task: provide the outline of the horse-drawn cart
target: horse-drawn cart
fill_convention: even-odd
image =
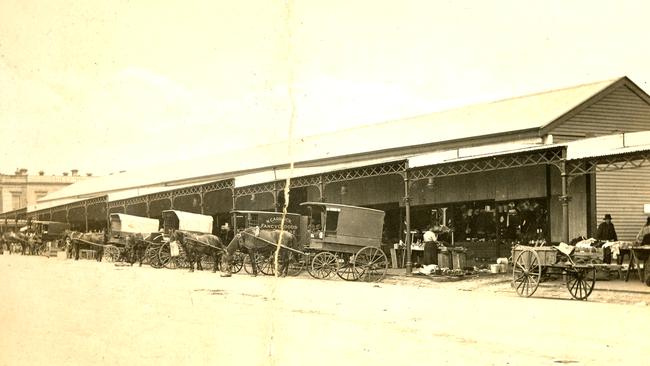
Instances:
[[[145,246],[146,248],[153,246],[159,248],[160,244],[154,243],[150,238],[158,232],[159,224],[160,220],[137,216],[118,213],[114,213],[110,215],[110,229],[107,246],[104,251],[104,258],[109,261],[117,262],[121,260],[126,260],[127,242],[129,238],[133,240],[131,244],[134,248],[130,248],[135,251],[136,246]],[[147,259],[146,255],[147,251],[145,249],[145,259]]]
[[[67,232],[70,228],[70,224],[66,223],[50,221],[45,221],[33,220],[31,223],[31,230],[35,233],[36,243],[39,253],[47,255],[48,257],[53,254],[56,255],[56,251],[63,247],[63,240]]]
[[[307,220],[309,218],[293,213],[287,213],[284,217],[284,223],[282,223],[283,213],[262,211],[236,210],[231,211],[233,226],[237,232],[242,232],[249,228],[259,227],[260,230],[273,231],[282,229],[292,234],[298,241],[297,246],[302,247],[306,245],[308,241]],[[258,249],[255,254],[255,261],[260,272],[266,275],[273,275],[275,272],[275,256],[277,243],[268,242],[258,237],[257,239],[268,244],[264,250]],[[305,253],[282,246],[286,250],[292,252],[287,256],[288,264],[288,275],[292,276],[296,276],[300,274],[305,266]],[[237,273],[243,268],[248,273],[253,273],[250,257],[246,253],[236,252],[233,261],[232,273]]]
[[[513,280],[512,285],[519,296],[530,297],[535,293],[541,281],[553,275],[563,275],[567,289],[573,298],[580,300],[586,300],[594,289],[596,278],[596,268],[600,266],[604,267],[608,264],[578,264],[572,257],[573,249],[569,246],[550,247],[544,246],[536,247],[519,245],[514,247],[512,252],[513,264]],[[558,257],[558,253],[563,255]]]
[[[175,210],[166,210],[162,212],[163,220],[163,230],[164,234],[162,242],[158,251],[158,256],[159,264],[167,268],[173,269],[181,267],[187,267],[189,264],[185,255],[181,247],[177,243],[169,242],[169,236],[173,230],[180,230],[195,234],[212,234],[213,218],[210,216]]]
[[[385,214],[383,211],[361,207],[321,202],[308,202],[300,204],[310,207],[312,232],[307,251],[310,253],[308,271],[313,277],[323,279],[335,273],[341,278],[348,281],[362,280],[369,282],[379,282],[385,277],[388,267],[388,258],[381,248],[381,241]]]

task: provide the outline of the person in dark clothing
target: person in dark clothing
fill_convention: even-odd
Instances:
[[[602,241],[617,241],[617,235],[614,226],[612,222],[612,218],[610,214],[606,214],[603,219],[603,221],[598,227],[596,235],[596,239]],[[603,249],[603,262],[609,264],[611,263],[612,256],[611,249],[608,247]]]
[[[598,226],[596,236],[596,240],[607,241],[617,241],[617,235],[614,226],[612,222],[612,218],[610,214],[606,214],[603,219],[603,222]]]

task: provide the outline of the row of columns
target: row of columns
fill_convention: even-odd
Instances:
[[[569,242],[569,203],[571,198],[568,194],[568,189],[570,176],[567,172],[566,159],[566,151],[564,151],[562,160],[559,167],[561,174],[561,194],[560,198],[562,209],[562,238],[564,242]],[[399,174],[403,177],[404,187],[404,197],[403,197],[405,209],[406,231],[407,234],[405,239],[406,249],[406,269],[408,275],[412,270],[412,258],[410,228],[411,224],[410,211],[410,191],[411,181],[409,175],[408,162],[404,171]],[[320,199],[323,203],[325,199],[324,194],[326,184],[321,176],[317,187],[320,192]],[[200,200],[201,213],[204,214],[205,210],[204,203],[204,192],[201,188],[198,193]],[[236,210],[236,199],[245,195],[236,195],[235,188],[231,188],[232,196],[232,208]],[[85,229],[88,230],[88,204],[84,201]],[[275,209],[277,212],[277,183],[274,182],[273,200]],[[145,201],[147,216],[150,217],[150,199],[148,195]],[[172,192],[169,197],[171,210],[174,208],[174,200],[177,196]],[[107,225],[110,225],[110,216],[109,203],[106,202]],[[66,208],[66,220],[69,224],[69,208]],[[126,214],[126,203],[122,204]]]

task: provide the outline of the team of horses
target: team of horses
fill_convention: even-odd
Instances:
[[[179,230],[173,231],[170,237],[170,244],[177,244],[182,248],[189,262],[189,270],[193,273],[195,265],[197,270],[201,270],[201,257],[206,256],[212,259],[214,264],[211,272],[222,269],[222,277],[229,277],[232,273],[232,268],[235,252],[240,251],[249,255],[253,276],[257,276],[258,270],[257,253],[262,252],[267,255],[270,250],[274,251],[279,243],[279,275],[286,276],[288,272],[289,263],[292,253],[285,248],[300,250],[297,238],[291,232],[276,230],[262,230],[258,227],[251,227],[239,232],[226,246],[218,236],[210,234],[197,234]]]
[[[179,230],[173,230],[169,236],[170,247],[177,245],[182,249],[189,263],[189,271],[203,270],[201,262],[204,257],[210,258],[213,262],[212,273],[222,269],[222,277],[230,277],[236,251],[249,255],[253,276],[257,276],[259,263],[257,259],[259,254],[265,255],[274,254],[278,247],[278,275],[287,276],[290,261],[293,254],[292,250],[298,251],[302,250],[296,237],[288,231],[272,230],[263,230],[258,227],[249,227],[237,233],[227,245],[216,235],[195,233]],[[90,249],[95,251],[95,259],[101,262],[105,247],[110,245],[107,233],[103,231],[86,233],[68,230],[63,233],[62,240],[68,257],[78,260],[82,249]],[[147,236],[143,234],[127,234],[125,238],[125,245],[118,260],[133,264],[138,262],[141,267],[149,243],[153,240],[153,233]],[[21,244],[21,254],[36,254],[36,249],[30,246],[37,242],[34,235],[12,232],[3,234],[0,238],[0,243],[6,246]]]
[[[9,254],[15,253],[19,253],[23,255],[38,255],[43,250],[41,238],[36,233],[30,232],[5,232],[0,237],[0,250],[5,250],[9,251]]]

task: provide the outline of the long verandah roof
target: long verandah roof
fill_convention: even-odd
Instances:
[[[225,153],[188,162],[169,163],[164,166],[117,174],[77,183],[50,194],[38,203],[53,201],[57,205],[66,200],[76,200],[108,194],[117,194],[125,190],[164,187],[170,184],[196,184],[225,179],[287,167],[291,160],[297,168],[333,164],[334,159],[349,161],[374,158],[402,155],[413,149],[421,147],[430,151],[440,149],[438,145],[453,143],[463,147],[470,140],[478,138],[498,138],[511,141],[519,136],[538,137],[541,129],[554,123],[573,110],[583,105],[602,93],[621,85],[633,84],[628,78],[620,78],[488,103],[484,103],[435,113],[303,138],[293,142],[291,156],[286,142]]]

